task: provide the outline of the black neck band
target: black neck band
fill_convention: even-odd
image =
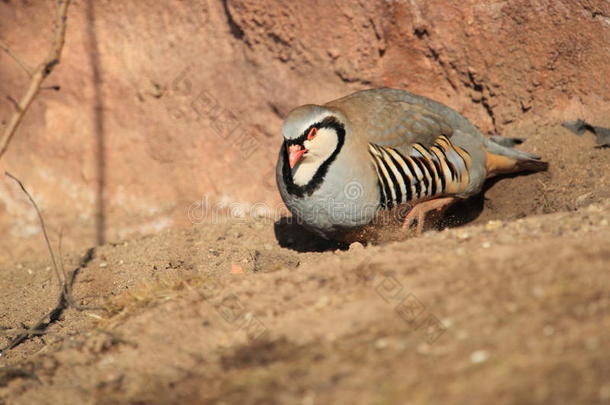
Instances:
[[[343,146],[345,138],[345,129],[343,124],[339,122],[336,118],[331,116],[317,123],[310,126],[300,137],[293,140],[288,140],[284,141],[283,150],[283,170],[282,174],[284,183],[289,193],[298,197],[309,196],[319,188],[325,177],[329,167],[335,159]],[[288,159],[288,152],[287,147],[294,144],[303,144],[310,129],[314,127],[318,129],[325,128],[331,128],[335,130],[338,138],[337,145],[331,156],[322,163],[310,181],[305,186],[299,186],[294,183]]]

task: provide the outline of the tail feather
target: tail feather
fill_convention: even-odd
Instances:
[[[494,136],[486,139],[486,146],[488,151],[492,153],[509,157],[518,160],[541,160],[539,156],[526,152],[512,148],[512,146],[525,142],[525,138],[507,138],[498,136]]]
[[[502,146],[511,148],[524,142],[525,142],[526,138],[519,138],[513,137],[513,138],[495,135],[490,137],[491,141],[492,141]]]
[[[486,145],[488,150],[486,162],[488,177],[503,173],[511,173],[525,171],[535,172],[547,170],[549,166],[548,162],[542,161],[539,156],[515,149],[511,147],[523,142],[524,138],[508,138],[496,136],[487,139]]]
[[[548,170],[549,165],[546,161],[531,159],[526,160],[517,160],[517,167],[518,171],[528,171],[533,172],[544,171]]]

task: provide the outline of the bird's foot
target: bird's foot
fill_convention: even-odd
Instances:
[[[421,235],[424,229],[425,216],[432,211],[443,211],[457,199],[453,197],[445,197],[443,198],[438,198],[422,202],[415,205],[405,217],[402,227],[403,232],[409,229],[416,220],[417,222],[416,231],[416,235]]]

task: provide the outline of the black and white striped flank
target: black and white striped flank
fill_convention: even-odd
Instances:
[[[380,195],[380,205],[384,208],[391,208],[402,203],[460,192],[469,183],[469,170],[471,163],[470,157],[465,150],[454,145],[444,136],[440,136],[429,148],[418,143],[413,145],[410,154],[406,156],[396,149],[369,143],[369,150],[379,181]]]

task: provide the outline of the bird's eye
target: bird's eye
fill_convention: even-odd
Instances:
[[[317,134],[317,129],[312,127],[307,136],[307,140],[312,140]]]

